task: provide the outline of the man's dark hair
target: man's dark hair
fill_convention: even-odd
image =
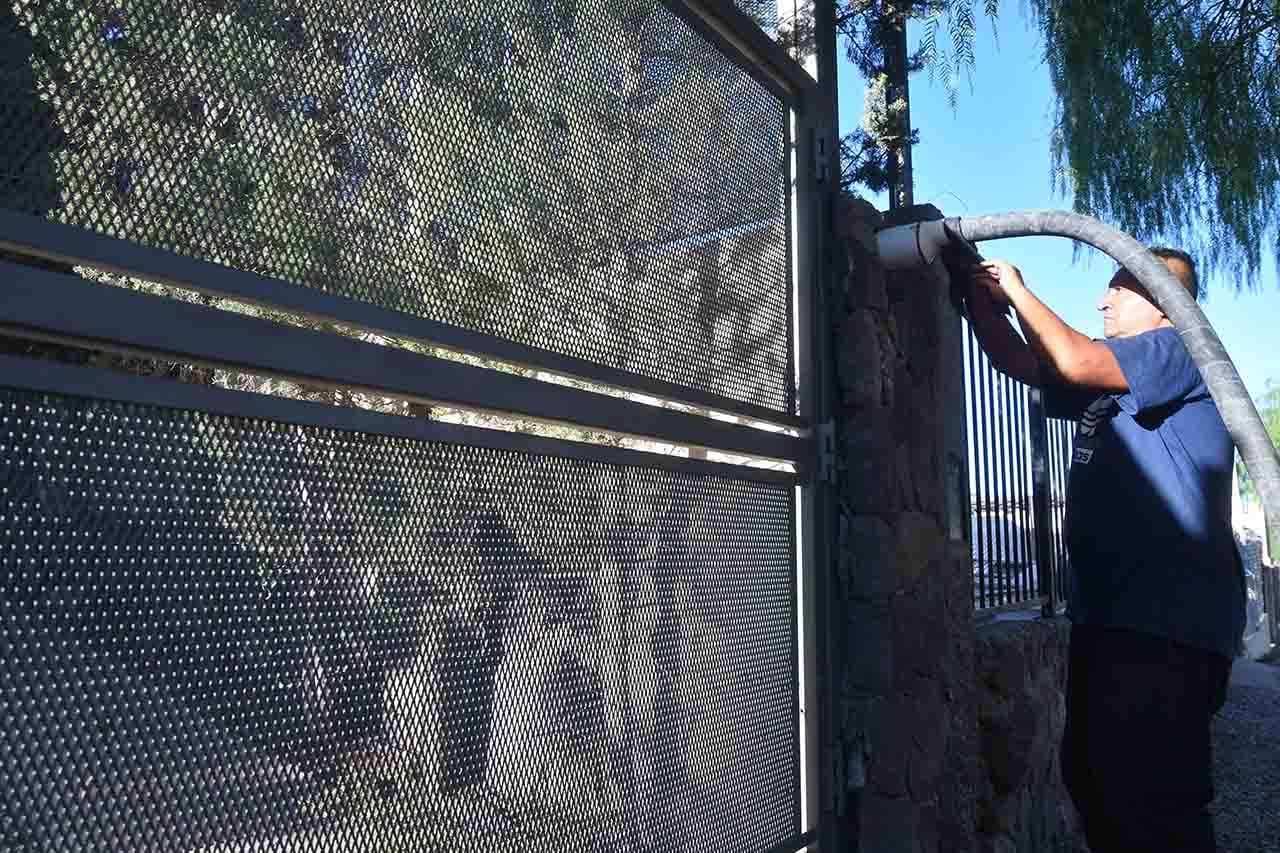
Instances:
[[[1150,247],[1151,253],[1165,261],[1172,259],[1177,260],[1186,266],[1187,273],[1186,277],[1179,275],[1178,277],[1194,300],[1198,300],[1200,296],[1200,286],[1195,263],[1189,254],[1179,249],[1161,246]]]

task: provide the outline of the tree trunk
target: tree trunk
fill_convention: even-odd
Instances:
[[[894,143],[888,155],[889,191],[890,210],[913,206],[913,179],[911,157],[911,130],[908,77],[908,57],[906,31],[906,14],[902,11],[892,11],[886,30],[886,42],[884,46],[885,67],[888,83],[885,89],[886,105],[886,115],[894,116],[893,105],[901,101],[903,108],[898,115],[893,139]]]

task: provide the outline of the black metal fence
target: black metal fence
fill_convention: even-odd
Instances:
[[[997,372],[981,349],[971,328],[964,335],[967,390],[966,412],[969,441],[970,496],[975,608],[984,609],[1027,604],[1039,600],[1049,609],[1065,600],[1069,569],[1063,533],[1067,475],[1069,471],[1074,423],[1045,417],[1039,393]]]
[[[728,4],[646,0],[514,3],[313,0],[175,1],[93,4],[17,0],[0,9],[0,770],[0,850],[73,851],[798,850],[814,840],[805,810],[800,658],[818,632],[799,628],[798,514],[812,511],[813,375],[791,332],[810,323],[808,279],[792,273],[793,240],[814,225],[814,147],[791,142],[814,127],[812,79]],[[700,459],[441,422],[441,406],[710,452]],[[685,404],[682,412],[475,365],[491,360]],[[786,471],[714,461],[714,452],[790,463]]]
[[[1260,568],[1262,585],[1262,601],[1271,641],[1275,645],[1280,645],[1280,566],[1268,565],[1264,563]]]

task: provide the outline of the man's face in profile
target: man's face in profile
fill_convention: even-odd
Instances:
[[[1156,329],[1170,324],[1167,318],[1147,292],[1128,271],[1121,269],[1114,275],[1097,307],[1103,314],[1103,333],[1106,338],[1117,338],[1128,337]],[[1183,263],[1176,259],[1165,259],[1166,266],[1181,280],[1189,272]]]

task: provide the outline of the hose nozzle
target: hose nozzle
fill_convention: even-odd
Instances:
[[[886,269],[897,270],[928,266],[945,254],[958,253],[974,260],[978,259],[977,249],[950,226],[953,220],[938,219],[918,222],[886,228],[877,233],[878,252],[881,262]]]

